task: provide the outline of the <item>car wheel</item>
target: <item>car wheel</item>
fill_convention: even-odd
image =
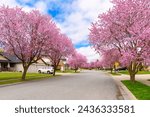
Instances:
[[[38,73],[41,73],[41,70],[39,70]]]
[[[50,71],[47,71],[48,74],[50,74]]]

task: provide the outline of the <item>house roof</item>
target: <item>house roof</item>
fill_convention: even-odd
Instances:
[[[0,60],[0,63],[4,63],[7,62],[7,63],[11,61],[8,60]]]
[[[3,61],[5,60],[0,60],[0,62],[5,62],[16,63],[20,63],[21,61],[14,55],[13,55],[6,53],[2,52],[4,53],[0,53],[0,55],[1,55],[7,59],[8,60]]]
[[[0,52],[0,55],[4,57],[6,59],[1,59],[0,57],[0,62],[4,62],[15,63],[21,63],[21,61],[14,55],[8,54],[10,53]],[[43,63],[47,65],[51,65],[52,64],[50,59],[49,59],[45,57],[41,58],[38,62],[37,60],[37,63]],[[63,57],[62,56],[61,61],[66,61],[66,59],[67,58]]]

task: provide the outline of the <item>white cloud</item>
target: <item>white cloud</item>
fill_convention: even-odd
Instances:
[[[35,3],[37,4],[34,5],[34,7],[43,13],[47,13],[48,7],[47,8],[47,3],[43,1],[39,1]]]
[[[22,4],[17,3],[16,0],[0,0],[0,5],[2,6],[3,5],[11,7],[14,7],[19,6],[17,7],[22,7],[23,9],[24,10],[28,12],[34,9],[37,9],[43,13],[47,13],[48,7],[47,5],[48,1],[48,0],[47,1],[43,0],[36,1],[35,4],[34,3],[32,7],[30,6],[25,5],[24,3],[32,2],[32,0],[22,0]]]
[[[66,14],[65,19],[63,22],[59,22],[60,24],[61,29],[71,38],[74,44],[80,43],[81,41],[86,40],[89,33],[89,31],[88,29],[90,28],[91,22],[95,21],[100,13],[107,11],[113,5],[108,1],[110,0],[76,0],[69,6],[71,7],[66,7],[68,8],[64,10],[72,10],[70,14]],[[66,12],[68,11],[64,11]]]
[[[14,0],[0,0],[0,5],[2,6],[3,5],[13,7],[19,6],[17,2]]]
[[[88,61],[89,62],[96,61],[98,58],[98,60],[102,57],[97,53],[96,53],[94,49],[89,46],[87,47],[82,47],[78,49],[77,48],[77,52],[81,53],[82,54],[87,57]]]
[[[23,10],[28,11],[30,11],[35,8],[24,5],[21,5],[16,2],[16,0],[0,0],[0,6],[5,5],[6,6],[13,7],[17,7],[15,6],[23,8]],[[27,1],[28,0],[26,0],[26,1]]]
[[[23,8],[21,5],[22,9],[26,12],[29,12],[35,9],[35,8],[27,6],[23,6]]]
[[[28,12],[29,11],[34,10],[32,9],[37,9],[38,10],[42,13],[46,14],[48,9],[47,2],[48,1],[41,0],[37,1],[36,1],[31,8],[31,6],[24,5],[23,3],[23,9]],[[21,2],[26,3],[27,3],[33,0],[24,0]]]

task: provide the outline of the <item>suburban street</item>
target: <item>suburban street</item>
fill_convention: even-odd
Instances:
[[[10,100],[58,100],[104,100],[102,99],[109,100],[113,100],[120,99],[121,97],[120,93],[115,83],[111,77],[110,79],[111,76],[99,71],[89,70],[85,70],[87,71],[83,71],[80,73],[72,74],[68,75],[60,76],[53,78],[42,80],[29,82],[21,84],[14,85],[2,87],[0,87],[0,99],[3,100],[3,99]]]

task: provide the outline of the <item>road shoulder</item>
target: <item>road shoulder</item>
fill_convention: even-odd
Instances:
[[[127,81],[128,77],[125,77],[128,75],[125,75],[115,76],[108,73],[111,77],[111,79],[112,77],[118,87],[122,96],[124,99],[125,100],[138,100],[136,98],[131,92],[121,81],[121,80],[125,80],[126,79]]]

